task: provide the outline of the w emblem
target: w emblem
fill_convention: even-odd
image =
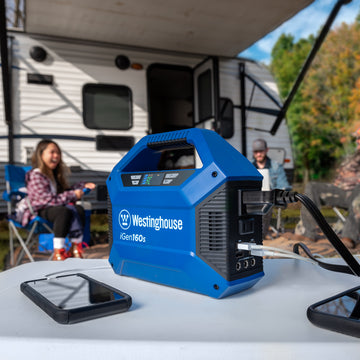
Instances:
[[[124,230],[130,229],[129,228],[131,224],[131,218],[130,214],[127,210],[123,209],[119,214],[119,218],[118,219],[120,227]]]

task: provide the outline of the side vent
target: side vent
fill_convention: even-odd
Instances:
[[[226,219],[223,212],[209,212],[208,217],[208,221],[209,225],[208,227],[209,247],[209,251],[223,251],[225,247],[224,241],[224,236],[226,236],[226,229],[225,225],[226,223]]]
[[[197,243],[198,247],[197,250],[199,256],[206,260],[206,262],[225,276],[228,272],[227,260],[228,256],[227,243],[229,236],[229,217],[226,208],[227,190],[223,189],[211,198],[207,199],[205,203],[200,204],[197,212],[198,220],[198,237],[199,241]]]

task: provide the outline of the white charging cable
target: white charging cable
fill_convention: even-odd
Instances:
[[[287,258],[291,258],[308,262],[318,265],[316,261],[304,257],[289,251],[278,248],[250,243],[246,243],[242,242],[237,245],[238,250],[249,251],[251,255],[256,256],[282,257]]]

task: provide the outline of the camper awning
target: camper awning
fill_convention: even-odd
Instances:
[[[311,0],[158,0],[32,0],[26,2],[26,31],[30,33],[104,42],[118,44],[128,45],[212,55],[235,56],[314,1]]]

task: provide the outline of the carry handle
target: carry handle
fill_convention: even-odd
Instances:
[[[163,141],[151,142],[147,143],[148,147],[154,150],[168,150],[185,149],[189,149],[194,147],[193,145],[188,143],[186,138],[183,138],[179,139],[167,140]]]

